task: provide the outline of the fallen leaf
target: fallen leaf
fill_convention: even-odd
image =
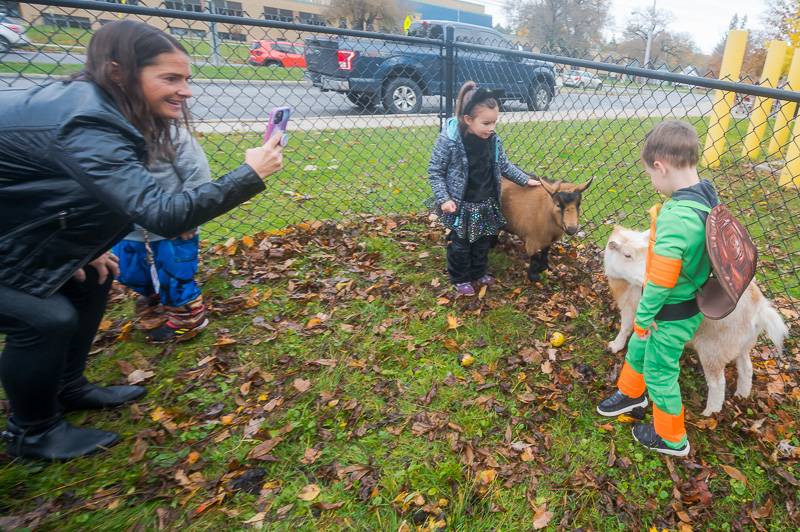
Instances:
[[[448,326],[448,330],[451,330],[456,329],[461,325],[457,317],[451,314],[448,314],[447,318]]]
[[[129,384],[134,385],[142,382],[154,376],[155,374],[153,371],[137,369],[127,375],[127,379]]]
[[[286,516],[293,508],[295,504],[287,504],[277,510],[276,515],[278,518],[282,518]]]
[[[243,522],[243,524],[261,524],[264,520],[266,516],[266,512],[259,512],[249,519]]]
[[[252,248],[254,245],[254,241],[252,237],[245,235],[241,240],[242,244],[248,248]]]
[[[340,508],[344,506],[344,502],[333,503],[329,503],[317,502],[313,506],[319,510],[328,511],[335,510]]]
[[[282,437],[275,437],[277,438],[270,439],[263,442],[251,450],[247,457],[249,459],[254,459],[258,460],[262,459],[270,453],[283,439]]]
[[[199,460],[201,456],[199,452],[195,451],[191,451],[188,455],[186,461],[189,465],[191,465],[195,463]]]
[[[487,485],[494,481],[497,473],[494,469],[488,469],[479,471],[476,477],[479,483]]]
[[[134,443],[131,454],[129,457],[128,462],[130,464],[136,463],[142,460],[145,454],[148,447],[148,443],[141,437],[137,437]]]
[[[312,448],[307,448],[304,453],[303,458],[299,461],[303,464],[308,465],[315,463],[314,462],[318,459],[321,454],[321,450],[316,450]]]
[[[541,368],[542,372],[546,374],[550,374],[554,371],[553,370],[552,366],[549,360],[547,360],[542,363]]]
[[[236,340],[230,337],[226,336],[220,336],[217,340],[213,345],[214,346],[219,347],[236,344],[237,342]]]
[[[320,493],[320,487],[316,484],[310,484],[301,489],[298,495],[298,498],[305,501],[311,501],[315,499]]]
[[[113,323],[111,320],[102,320],[98,328],[99,331],[106,331],[108,330],[112,327]]]
[[[296,378],[293,382],[293,386],[298,392],[302,393],[306,391],[310,388],[311,384],[310,380],[300,378]]]
[[[534,517],[534,521],[533,526],[535,530],[538,530],[544,528],[549,524],[553,517],[553,513],[546,509],[546,503],[536,510]]]
[[[228,415],[221,416],[220,421],[223,426],[227,426],[232,424],[235,418],[235,414],[228,414]]]
[[[747,483],[747,479],[743,473],[735,467],[726,465],[721,465],[722,469],[732,478],[741,482],[746,485]]]

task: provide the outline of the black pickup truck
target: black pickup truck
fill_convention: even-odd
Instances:
[[[372,110],[381,102],[387,112],[401,114],[420,113],[424,96],[439,96],[445,93],[444,63],[439,45],[412,44],[370,39],[332,38],[306,38],[306,77],[322,91],[333,91],[345,94],[350,101],[362,109]],[[499,93],[502,101],[520,101],[526,103],[530,111],[546,111],[555,93],[555,76],[553,64],[498,52],[457,49],[455,91],[465,81],[472,80]],[[511,50],[518,50],[505,36],[493,29],[464,23],[431,20],[414,22],[409,29],[408,36],[442,40],[446,26],[454,26],[456,41]]]

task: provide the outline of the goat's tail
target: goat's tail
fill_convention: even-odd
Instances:
[[[782,317],[769,300],[762,294],[761,300],[756,311],[756,320],[759,327],[764,330],[771,341],[777,349],[777,354],[782,354],[784,345],[784,341],[789,334],[789,330]]]

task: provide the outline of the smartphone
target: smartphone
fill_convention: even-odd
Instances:
[[[278,134],[282,136],[280,143],[284,147],[289,139],[286,133],[288,122],[291,112],[291,108],[287,106],[288,107],[281,107],[273,108],[270,114],[264,137],[264,143],[274,135]]]

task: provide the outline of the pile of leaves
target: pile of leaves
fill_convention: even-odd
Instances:
[[[100,458],[104,477],[91,476],[75,486],[58,477],[41,493],[22,482],[8,482],[0,527],[35,527],[57,518],[91,519],[106,512],[120,512],[120,519],[143,528],[169,529],[192,523],[235,523],[237,527],[291,527],[314,522],[313,528],[361,526],[407,530],[461,529],[470,525],[529,529],[619,526],[687,530],[712,525],[724,511],[733,528],[765,528],[772,518],[788,527],[800,525],[798,502],[798,347],[790,342],[782,358],[763,345],[754,354],[754,392],[749,400],[729,400],[720,416],[699,418],[706,391],[695,357],[686,356],[684,392],[693,453],[683,461],[642,453],[630,441],[628,420],[599,419],[593,412],[596,400],[611,390],[623,358],[604,353],[605,343],[615,335],[617,318],[603,277],[601,251],[591,244],[572,242],[554,246],[546,280],[532,285],[525,278],[525,258],[515,238],[502,237],[492,257],[499,284],[472,298],[456,298],[443,271],[443,232],[433,218],[421,217],[369,217],[344,224],[309,223],[228,241],[211,249],[201,272],[214,326],[194,340],[160,349],[144,346],[130,310],[130,294],[116,289],[111,317],[103,323],[94,354],[108,363],[102,378],[150,385],[147,399],[116,415],[127,441]],[[83,479],[94,466],[78,461],[60,467]],[[26,465],[5,459],[2,471],[24,475]],[[148,507],[149,517],[121,512]],[[568,341],[554,341],[556,331]]]

